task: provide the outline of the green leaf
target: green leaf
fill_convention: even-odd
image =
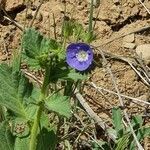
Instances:
[[[29,148],[29,141],[30,139],[28,135],[27,137],[21,138],[17,137],[15,141],[15,146],[13,150],[28,150]]]
[[[15,136],[14,138],[10,131],[7,123],[6,122],[2,122],[0,125],[0,149],[3,150],[14,150],[14,142]]]
[[[12,122],[12,132],[14,136],[20,137],[20,138],[25,137],[30,134],[29,133],[29,131],[30,133],[28,124],[27,120],[25,120],[21,118],[15,118]]]
[[[29,69],[32,70],[37,71],[41,69],[41,67],[38,60],[36,59],[31,58],[27,57],[23,52],[22,54],[22,58],[24,63],[28,65]]]
[[[15,50],[14,52],[13,50],[13,55],[12,68],[12,72],[19,72],[20,71],[21,61],[21,51],[19,50]]]
[[[127,147],[129,143],[129,138],[130,134],[126,134],[121,137],[123,138],[119,138],[118,142],[117,140],[117,148],[116,146],[115,150],[125,150]]]
[[[109,143],[99,140],[96,141],[98,142],[92,142],[92,150],[110,150],[112,148],[109,147]]]
[[[71,108],[69,98],[65,96],[60,95],[60,94],[57,93],[48,98],[45,102],[45,104],[48,110],[53,111],[59,114],[68,118],[71,116]]]
[[[72,72],[68,73],[67,77],[64,79],[70,79],[74,81],[83,80],[87,79],[87,76],[85,75],[83,75],[77,72]]]
[[[74,21],[72,20],[66,20],[63,22],[62,31],[62,35],[66,38],[68,38],[73,35]]]
[[[81,35],[81,39],[86,43],[90,43],[96,39],[96,35],[95,35],[92,33],[87,32],[83,32]]]
[[[132,125],[135,130],[141,127],[143,123],[142,116],[138,116],[140,115],[136,116],[133,116],[133,117],[131,121]]]
[[[38,138],[37,150],[55,150],[56,145],[57,141],[57,139],[56,135],[53,130],[49,131],[45,128],[42,128],[42,129],[38,135],[37,140]]]
[[[63,66],[67,65],[63,63],[61,64],[57,63],[57,64],[51,71],[51,79],[50,77],[51,82],[55,82],[59,80],[63,80],[74,81],[83,80],[87,79],[87,76],[75,71],[74,69],[70,69]]]
[[[34,87],[30,96],[26,98],[25,99],[26,103],[26,107],[25,110],[27,114],[29,120],[34,120],[38,107],[37,103],[38,104],[40,100],[41,99],[39,99],[41,91],[39,88],[35,87]]]
[[[112,111],[112,118],[115,129],[119,138],[120,137],[123,135],[123,125],[122,118],[121,109],[119,108],[113,108]]]
[[[140,141],[144,139],[146,137],[150,137],[150,127],[144,127],[146,126],[139,128],[137,132],[136,133],[137,139]],[[130,145],[130,150],[134,150],[136,148],[136,144],[135,141],[132,141]]]
[[[148,136],[150,136],[150,127],[142,127],[138,130],[137,137],[140,141],[141,140]]]
[[[76,41],[80,41],[79,40],[81,37],[81,35],[84,31],[84,29],[82,25],[78,23],[75,23],[74,29],[73,32],[73,36],[74,36]]]
[[[32,64],[33,66],[34,67],[40,65],[42,67],[49,62],[50,58],[50,54],[57,54],[60,49],[60,46],[55,40],[51,39],[47,39],[44,37],[37,31],[34,29],[30,28],[26,30],[23,36],[22,45],[23,48],[26,56],[30,58],[28,63],[32,68]]]
[[[23,98],[29,94],[31,89],[31,85],[28,81],[28,79],[23,76],[25,75],[17,74],[18,73],[12,74],[12,73],[10,68],[5,64],[1,64],[0,67],[0,105],[4,106],[14,112],[15,114],[20,116],[26,118],[26,115],[23,103]]]
[[[23,36],[22,45],[25,51],[27,56],[31,58],[35,58],[34,59],[39,55],[42,39],[43,41],[43,36],[37,31],[33,29],[27,29],[24,34]]]

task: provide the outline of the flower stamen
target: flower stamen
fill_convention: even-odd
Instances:
[[[76,58],[79,59],[77,60],[81,62],[89,60],[88,59],[88,53],[83,50],[79,51],[76,55]]]

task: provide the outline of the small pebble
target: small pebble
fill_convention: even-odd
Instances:
[[[136,47],[136,44],[134,43],[123,42],[123,46],[124,48],[133,49]]]
[[[119,4],[120,0],[113,0],[114,4]]]
[[[125,36],[123,39],[124,43],[125,42],[131,43],[134,42],[135,38],[135,35],[133,34],[132,34]]]
[[[6,61],[7,60],[7,56],[6,55],[2,55],[1,57],[0,55],[0,59],[3,61]]]
[[[144,60],[146,64],[150,64],[150,44],[145,44],[137,46],[136,51],[137,55]]]

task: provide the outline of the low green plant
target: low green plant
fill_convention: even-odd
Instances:
[[[113,142],[102,141],[98,141],[98,143],[93,142],[93,150],[100,150],[100,149],[104,150],[108,149],[107,150],[115,149],[116,150],[127,150],[125,149],[131,150],[135,150],[137,148],[133,137],[132,132],[131,132],[129,127],[125,127],[125,125],[123,123],[123,118],[122,111],[121,109],[117,107],[112,109],[112,113],[113,129],[108,130],[108,132],[113,132],[113,134],[115,134],[117,138],[116,138],[115,142],[111,141]],[[150,127],[148,126],[143,126],[143,120],[141,116],[137,115],[138,116],[133,116],[131,120],[132,126],[139,142],[141,142],[145,137],[150,136]]]
[[[74,89],[80,81],[86,79],[86,75],[75,70],[74,67],[70,67],[66,62],[66,48],[67,42],[71,39],[75,42],[80,42],[78,46],[82,46],[80,45],[87,46],[81,42],[90,42],[92,38],[88,34],[81,25],[71,20],[64,22],[62,30],[62,40],[58,41],[54,39],[45,38],[41,33],[32,28],[29,28],[25,30],[22,37],[21,50],[14,53],[14,57],[11,64],[9,65],[5,63],[0,65],[0,110],[1,114],[0,133],[0,149],[5,150],[54,150],[59,142],[58,135],[58,131],[63,118],[70,118],[72,114],[71,111],[70,97]],[[30,80],[21,68],[21,62],[25,62],[27,65],[29,70],[37,71],[42,70],[44,74],[42,85],[38,86],[34,82],[33,80]],[[48,116],[52,113],[55,115],[52,121]],[[87,55],[86,51],[83,52],[86,54]]]

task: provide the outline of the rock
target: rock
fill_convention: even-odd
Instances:
[[[134,43],[123,42],[123,46],[124,48],[133,49],[136,47],[136,44]]]
[[[133,34],[132,34],[125,36],[123,39],[124,43],[125,42],[131,43],[134,42],[135,38],[135,35]]]
[[[0,58],[1,61],[6,61],[7,60],[7,56],[5,55],[1,55]]]
[[[136,51],[137,55],[144,60],[146,64],[150,64],[150,44],[145,44],[137,46]]]
[[[25,4],[24,0],[6,0],[6,4],[5,9],[7,11],[13,11],[17,8],[21,8],[23,6],[24,8]]]

